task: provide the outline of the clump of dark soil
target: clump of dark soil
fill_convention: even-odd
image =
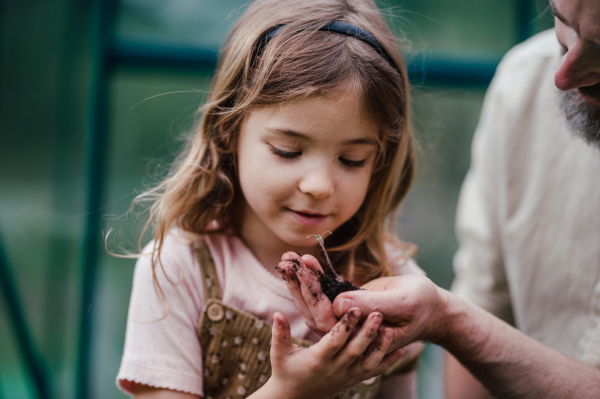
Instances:
[[[341,281],[333,277],[327,275],[323,273],[318,273],[318,280],[321,285],[323,293],[327,296],[332,303],[337,295],[344,292],[356,290],[359,290],[359,288],[355,286],[349,281]]]

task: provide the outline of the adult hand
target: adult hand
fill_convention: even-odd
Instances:
[[[403,276],[379,278],[364,285],[363,290],[346,292],[338,295],[334,301],[334,311],[336,315],[344,315],[351,307],[358,307],[363,315],[373,312],[380,312],[388,326],[392,327],[393,335],[393,340],[390,350],[405,346],[417,340],[428,341],[437,343],[443,340],[448,327],[446,312],[448,297],[448,293],[438,287],[426,277],[415,275],[403,275]]]

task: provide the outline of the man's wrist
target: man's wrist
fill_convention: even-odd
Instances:
[[[456,306],[453,302],[452,294],[441,288],[436,286],[438,297],[438,303],[436,304],[434,316],[431,320],[436,324],[432,329],[433,333],[429,340],[431,342],[437,345],[444,346],[442,345],[452,338],[450,333],[456,322]]]
[[[478,358],[485,352],[492,333],[494,323],[489,316],[493,318],[490,314],[474,305],[467,302],[461,298],[446,290],[438,288],[441,297],[440,316],[440,332],[435,341],[432,342],[444,348],[458,358],[464,361],[473,360]]]
[[[436,336],[430,341],[449,350],[457,345],[457,341],[460,342],[460,338],[466,327],[465,319],[468,317],[465,307],[466,304],[457,296],[444,289],[437,286],[439,298],[438,315],[434,318],[437,322]]]

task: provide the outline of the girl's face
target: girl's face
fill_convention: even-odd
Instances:
[[[334,230],[352,217],[360,207],[365,197],[370,179],[377,150],[376,136],[377,130],[375,124],[363,116],[359,98],[350,90],[341,90],[335,95],[313,97],[282,105],[254,109],[247,115],[242,124],[238,144],[238,154],[239,180],[245,201],[242,224],[242,235],[251,248],[259,246],[263,251],[268,248],[278,252],[315,246],[315,239],[307,236]]]

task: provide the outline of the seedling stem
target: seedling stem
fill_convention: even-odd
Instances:
[[[325,247],[323,238],[328,234],[333,234],[329,231],[326,231],[320,235],[316,234],[312,234],[308,236],[307,237],[307,238],[312,236],[315,237],[321,247],[325,257],[328,266],[333,274],[337,280],[341,282],[343,281],[341,277],[337,273],[333,267]]]

